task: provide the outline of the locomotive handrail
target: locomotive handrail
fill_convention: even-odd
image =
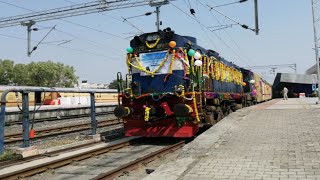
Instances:
[[[23,147],[28,147],[29,145],[29,93],[32,92],[52,92],[75,93],[89,93],[90,95],[90,103],[91,125],[92,135],[96,135],[96,130],[97,124],[95,114],[95,93],[117,93],[117,91],[115,90],[103,89],[94,89],[96,90],[88,89],[84,89],[62,88],[49,88],[45,87],[41,88],[37,87],[29,87],[27,88],[11,88],[7,89],[2,93],[1,97],[1,101],[0,124],[0,153],[1,155],[4,151],[4,132],[6,117],[6,97],[8,93],[13,92],[21,93],[22,95],[22,110],[23,114],[22,118],[23,124]]]

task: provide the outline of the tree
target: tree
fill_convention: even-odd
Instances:
[[[31,81],[30,85],[38,86],[53,87],[73,87],[77,82],[77,78],[75,74],[75,69],[71,66],[65,66],[64,64],[60,63],[55,63],[51,61],[46,61],[48,62],[36,62],[38,63],[33,62],[28,65],[30,67],[28,67],[30,75],[29,76]]]
[[[118,89],[118,84],[117,80],[113,80],[108,86],[109,89]]]
[[[10,60],[1,60],[0,58],[0,84],[7,85],[8,85],[13,83],[14,71],[13,66],[14,68],[14,62]]]
[[[51,61],[43,62],[32,62],[28,64],[18,64],[14,65],[14,62],[9,60],[3,60],[5,61],[0,60],[0,84],[7,85],[32,86],[57,87],[74,87],[74,84],[76,84],[78,79],[75,74],[75,69],[71,66],[65,65],[62,63],[56,63]]]
[[[20,86],[28,85],[31,84],[31,81],[29,77],[30,75],[29,70],[27,65],[23,64],[15,64],[13,69],[14,73],[13,81],[15,85]]]
[[[113,80],[108,86],[109,89],[118,89],[118,81],[117,80]],[[126,82],[124,81],[122,81],[122,87],[125,88],[125,86]]]

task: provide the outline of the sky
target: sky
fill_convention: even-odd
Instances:
[[[234,24],[235,23],[207,7],[233,2],[233,0],[175,0],[168,5],[162,6],[160,16],[162,23],[161,29],[169,27],[178,34],[196,37],[199,45],[207,49],[212,49],[220,53],[222,57],[242,67],[258,66],[262,65],[297,64],[297,72],[302,74],[310,67],[315,64],[315,58],[312,20],[311,1],[291,0],[259,0],[259,16],[260,34],[256,35],[251,31],[234,25],[230,28],[211,32],[209,27]],[[76,69],[76,73],[80,80],[86,80],[90,83],[108,83],[115,79],[117,71],[125,74],[127,70],[125,61],[126,49],[129,45],[130,39],[136,34],[156,31],[155,20],[155,14],[127,19],[130,25],[121,19],[141,15],[147,12],[152,12],[156,9],[147,5],[139,7],[114,10],[50,21],[38,22],[32,27],[40,29],[32,32],[32,47],[36,45],[48,32],[52,26],[57,27],[49,34],[32,54],[31,58],[27,56],[27,27],[19,26],[0,28],[0,59],[9,59],[17,63],[26,63],[50,60],[72,66]],[[17,15],[89,2],[94,0],[0,0],[0,18],[8,17]],[[245,24],[254,29],[254,13],[253,0],[249,0],[245,3],[241,3],[215,8],[219,11],[235,20],[241,24]],[[272,83],[274,77],[270,72],[270,68],[253,70]],[[294,73],[293,69],[287,67],[276,69],[276,72]],[[195,10],[195,17],[190,14],[190,7]]]

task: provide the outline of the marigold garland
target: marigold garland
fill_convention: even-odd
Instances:
[[[129,75],[130,74],[131,68],[130,61],[132,57],[132,54],[128,54],[127,57],[127,61],[126,59],[128,70]]]
[[[206,74],[207,74],[207,58],[208,57],[204,56],[203,61],[203,73]]]
[[[190,67],[191,68],[191,72],[193,75],[195,71],[194,70],[194,57],[192,56]]]
[[[184,60],[189,64],[188,56],[187,51],[188,50],[184,49]],[[186,69],[186,74],[189,75],[190,74],[190,70],[188,66]]]
[[[172,54],[172,56],[170,64],[169,74],[172,74],[174,61],[175,59],[175,49],[173,49]]]
[[[243,80],[242,73],[238,70],[232,67],[227,66],[223,63],[215,59],[217,58],[204,56],[203,59],[203,64],[202,68],[199,68],[200,73],[202,76],[202,70],[204,75],[205,74],[206,74],[213,79],[215,79],[219,81],[229,82],[233,82],[236,84],[241,85]],[[132,67],[133,67],[154,77],[155,73],[157,73],[164,65],[168,58],[169,53],[169,49],[165,57],[159,65],[154,71],[150,71],[145,68],[141,63],[141,62],[137,56],[132,54],[131,53],[127,55],[127,62],[128,72],[132,71]],[[194,57],[191,57],[190,64],[190,68],[186,68],[186,74],[189,75],[191,71],[192,74],[196,73],[195,72],[194,61],[195,61]],[[176,56],[176,51],[174,48],[172,51],[172,57],[170,62],[170,66],[169,73],[167,74],[172,74],[173,70],[174,61]],[[186,49],[183,50],[184,56],[183,58],[181,55],[181,60],[183,60],[187,62],[189,61],[187,51]],[[137,65],[133,64],[132,61],[136,60],[137,64]],[[135,59],[132,58],[132,56],[135,56]],[[157,39],[156,45],[159,41]],[[150,48],[153,48],[150,46],[149,44]]]
[[[195,92],[193,91],[192,95],[193,101],[195,112],[197,122],[200,122],[199,114],[198,113],[198,108],[197,110],[198,107],[197,106]]]
[[[149,117],[151,108],[147,107],[145,109],[145,115],[144,119],[147,123],[149,121]]]
[[[156,47],[160,40],[160,38],[157,38],[156,42],[154,44],[150,45],[147,40],[146,42],[145,40],[146,45],[148,48],[152,48]]]
[[[214,79],[215,77],[214,70],[215,66],[214,63],[214,59],[212,58],[210,58],[211,64],[211,68],[210,73],[211,71],[211,78]]]

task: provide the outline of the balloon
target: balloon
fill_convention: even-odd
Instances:
[[[170,41],[169,43],[169,47],[173,48],[176,47],[176,42],[174,41]]]
[[[128,53],[132,53],[133,52],[133,48],[131,47],[129,47],[126,49]]]
[[[195,66],[202,66],[202,61],[201,60],[197,60],[194,62]]]
[[[195,53],[196,52],[192,49],[191,48],[188,52],[189,57],[190,56],[193,56]]]
[[[201,58],[201,54],[199,52],[195,52],[194,57],[196,59],[200,59]]]
[[[252,84],[256,83],[255,82],[255,80],[250,80],[249,82]]]
[[[242,82],[242,86],[246,86],[246,83],[244,82]]]

